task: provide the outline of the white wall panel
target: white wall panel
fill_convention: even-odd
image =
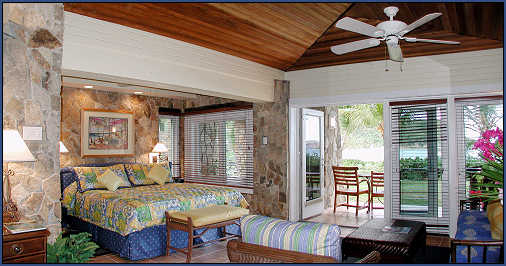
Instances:
[[[83,16],[65,11],[65,22],[62,69],[64,75],[106,80],[175,90],[252,101],[273,101],[274,79],[284,79],[284,72],[270,67],[209,49],[151,33]]]
[[[290,103],[296,106],[319,106],[350,101],[354,103],[367,102],[382,102],[387,99],[459,94],[464,93],[474,93],[503,91],[503,49],[492,49],[488,50],[409,58],[407,58],[402,73],[399,68],[399,63],[388,61],[389,71],[385,71],[385,61],[378,61],[287,72],[284,78],[291,81],[291,88]]]

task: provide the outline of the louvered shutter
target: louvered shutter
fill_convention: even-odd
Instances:
[[[184,159],[185,181],[189,182],[236,187],[249,188],[253,188],[253,112],[250,108],[245,110],[240,110],[216,112],[201,114],[185,115],[184,124],[184,136],[185,154]]]

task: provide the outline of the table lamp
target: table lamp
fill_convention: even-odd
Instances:
[[[16,173],[12,170],[8,170],[8,162],[30,162],[36,160],[21,137],[17,130],[3,130],[3,164],[4,162],[3,177],[4,194],[3,201],[3,222],[6,223],[19,221],[19,215],[17,207],[11,198],[11,191],[9,178]]]
[[[151,154],[155,154],[156,156],[157,157],[153,157],[149,156],[153,159],[152,163],[157,163],[159,158],[159,154],[161,153],[168,152],[168,149],[166,145],[162,143],[157,143],[153,149]]]

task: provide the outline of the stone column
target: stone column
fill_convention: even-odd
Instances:
[[[270,103],[254,103],[253,108],[254,132],[254,195],[246,195],[246,198],[250,204],[250,212],[278,218],[288,219],[288,204],[287,200],[288,188],[288,146],[289,142],[288,137],[288,115],[289,81],[276,80],[274,90],[274,102]],[[268,145],[262,145],[262,136],[268,137]]]
[[[342,148],[338,111],[338,106],[327,106],[324,108],[325,122],[325,156],[324,160],[325,176],[324,185],[325,183],[324,194],[324,207],[333,209],[334,199],[334,179],[333,175],[332,166],[338,166],[342,158]],[[337,202],[341,202],[340,201],[339,197]]]
[[[4,129],[16,129],[22,134],[22,126],[42,126],[43,135],[41,141],[25,141],[37,161],[30,163],[10,163],[8,167],[16,171],[16,175],[11,178],[12,198],[20,210],[22,218],[31,219],[37,219],[47,226],[51,233],[49,239],[50,243],[57,237],[61,230],[60,182],[59,171],[60,108],[61,72],[63,33],[63,3],[3,3],[3,125]]]

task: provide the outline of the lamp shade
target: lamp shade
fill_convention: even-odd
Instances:
[[[3,162],[22,162],[35,161],[34,157],[21,137],[17,130],[3,130]]]
[[[60,153],[67,153],[69,152],[67,148],[65,146],[62,141],[59,141],[59,147]]]
[[[166,145],[162,143],[157,143],[153,149],[152,152],[156,152],[161,153],[168,152],[168,149]]]

